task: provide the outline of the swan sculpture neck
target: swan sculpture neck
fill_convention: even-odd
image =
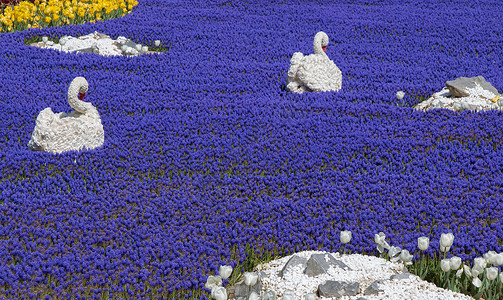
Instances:
[[[82,101],[86,92],[88,91],[88,84],[87,80],[83,77],[75,77],[70,84],[68,91],[68,102],[71,107],[76,111],[83,114],[87,112],[89,108],[89,103]]]
[[[325,49],[329,42],[328,35],[322,31],[320,31],[315,35],[314,40],[313,46],[314,48],[314,53],[319,55],[323,55],[328,57],[325,52]]]

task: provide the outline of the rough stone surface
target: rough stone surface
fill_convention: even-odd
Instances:
[[[238,282],[234,287],[233,293],[235,298],[239,300],[239,299],[244,298],[242,299],[247,299],[247,296],[252,292],[256,292],[257,294],[261,294],[262,284],[259,282],[253,286],[250,287],[246,285],[245,284],[243,279],[242,281]]]
[[[440,288],[431,283],[422,280],[417,276],[407,274],[402,276],[407,278],[399,280],[390,280],[390,276],[402,273],[405,265],[397,262],[393,263],[382,258],[357,254],[347,255],[341,255],[337,253],[330,253],[333,257],[346,265],[347,269],[334,266],[328,268],[327,272],[314,277],[307,276],[304,272],[305,267],[300,264],[293,266],[284,272],[283,277],[279,276],[280,272],[294,255],[307,260],[314,254],[319,254],[323,257],[326,252],[316,251],[303,251],[290,256],[284,257],[256,267],[255,271],[267,274],[261,280],[262,288],[259,295],[264,296],[265,291],[274,291],[277,299],[282,299],[284,293],[296,300],[303,300],[309,294],[317,293],[320,286],[328,281],[351,282],[360,284],[353,296],[346,295],[341,298],[331,297],[318,297],[319,300],[332,300],[343,299],[347,300],[364,299],[370,300],[385,299],[397,300],[410,299],[419,300],[442,299],[474,299],[465,295]],[[375,281],[379,282],[378,294],[365,295],[365,292]],[[244,296],[238,300],[245,300]],[[229,299],[238,299],[231,296]]]
[[[54,114],[50,107],[41,111],[37,117],[36,124],[29,142],[28,147],[33,150],[55,153],[85,149],[93,149],[101,146],[104,142],[104,131],[98,111],[91,103],[83,101],[78,98],[79,93],[84,94],[88,91],[88,83],[84,77],[76,77],[70,84],[68,91],[68,103],[75,110],[68,114],[63,112]]]
[[[122,36],[120,36],[114,40],[109,36],[95,31],[94,33],[78,37],[66,36],[60,38],[60,42],[57,44],[51,41],[45,42],[47,43],[41,42],[30,44],[33,46],[48,49],[52,49],[65,52],[86,53],[93,53],[105,56],[114,56],[125,55],[134,56],[147,53],[157,53],[159,52],[148,51],[144,52],[143,50],[139,51],[136,48],[137,45],[142,45],[134,42]]]
[[[307,276],[313,277],[327,272],[331,265],[332,266],[342,268],[349,268],[344,263],[335,259],[332,255],[328,254],[313,254],[309,259],[306,264],[304,272]]]
[[[416,276],[410,273],[402,273],[400,274],[396,274],[391,276],[390,279],[393,280],[393,279],[400,280],[408,279],[413,276]]]
[[[299,265],[303,267],[304,268],[306,267],[307,259],[294,255],[288,261],[283,268],[279,273],[279,277],[283,277],[285,272],[288,270],[293,268],[294,267]]]
[[[380,281],[375,281],[365,289],[364,294],[367,295],[375,295],[382,291],[382,287],[381,289],[379,285],[380,283]]]
[[[487,82],[483,76],[479,76],[475,77],[470,77],[472,78],[464,77],[460,77],[454,80],[450,81],[446,81],[446,86],[454,97],[466,97],[470,95],[470,89],[473,89],[479,86],[483,89],[488,91],[494,94],[498,94],[497,89],[492,86],[489,82]]]
[[[320,297],[332,297],[353,296],[358,293],[359,283],[357,282],[350,282],[338,281],[328,280],[324,283],[319,285],[317,293]]]
[[[469,94],[466,96],[454,96],[447,86],[440,91],[433,94],[430,98],[417,104],[415,109],[425,111],[433,109],[443,108],[460,112],[467,110],[478,111],[483,111],[496,109],[497,110],[503,110],[503,97],[500,97],[497,90],[484,80],[482,76],[473,78],[481,78],[479,81],[473,81],[472,85],[469,84],[462,89]]]

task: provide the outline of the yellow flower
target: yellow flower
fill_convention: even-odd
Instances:
[[[55,14],[53,14],[53,19],[55,22],[58,21],[59,17],[59,15]]]
[[[46,23],[50,23],[51,22],[51,18],[47,16],[48,17],[44,17],[46,18],[44,19]]]
[[[96,13],[96,18],[99,22],[101,19],[101,13]]]
[[[35,6],[39,6],[40,5],[40,1],[39,0],[35,0],[34,3]]]
[[[70,13],[68,16],[69,19],[72,20],[76,17],[75,16],[73,13]]]
[[[37,21],[41,20],[40,19],[40,16],[35,16],[34,20]]]

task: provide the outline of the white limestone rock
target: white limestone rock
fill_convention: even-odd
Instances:
[[[398,300],[407,299],[427,300],[432,299],[474,299],[468,296],[438,287],[434,284],[422,280],[417,276],[404,272],[404,265],[398,262],[394,263],[378,257],[355,254],[342,256],[338,253],[330,253],[334,258],[345,264],[349,268],[343,268],[331,266],[325,273],[312,277],[304,274],[305,265],[301,263],[292,265],[284,270],[281,277],[279,273],[293,256],[308,260],[314,255],[326,255],[326,252],[316,251],[304,251],[288,256],[255,267],[257,271],[262,271],[265,275],[260,281],[262,287],[260,293],[263,297],[266,291],[274,291],[277,299],[306,299],[307,294],[314,299],[341,299],[354,300],[362,298],[369,300],[374,299],[394,299]],[[340,283],[348,281],[348,286],[344,290],[344,296],[338,293],[331,295],[325,294],[330,284],[335,285],[334,280]],[[323,294],[329,297],[319,297],[321,288]]]
[[[342,74],[340,70],[333,61],[329,59],[325,51],[329,41],[327,34],[320,31],[315,36],[313,45],[314,49],[314,54],[306,56],[299,52],[294,53],[291,59],[291,64],[288,73],[288,78],[287,89],[292,92],[297,93],[302,93],[305,91],[315,92],[330,91],[337,91],[341,89],[342,83]]]
[[[75,110],[68,114],[63,112],[59,113],[54,113],[49,107],[41,111],[37,117],[36,124],[29,142],[28,147],[33,150],[55,153],[61,153],[67,151],[86,149],[92,149],[102,146],[104,142],[104,131],[98,111],[91,103],[82,101],[85,94],[88,90],[88,83],[86,79],[82,77],[76,77],[71,83],[68,90],[68,103]]]
[[[485,87],[474,83],[473,87],[468,87],[464,88],[464,92],[468,93],[468,96],[462,97],[457,97],[452,94],[448,87],[443,88],[440,92],[434,93],[431,97],[415,106],[415,109],[425,111],[432,109],[441,108],[449,109],[455,111],[461,112],[465,110],[484,111],[493,109],[502,110],[503,108],[503,97],[499,98],[499,94],[495,94],[492,90],[489,90]]]

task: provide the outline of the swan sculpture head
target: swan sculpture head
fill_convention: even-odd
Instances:
[[[328,46],[329,40],[328,35],[322,31],[320,31],[315,35],[314,40],[313,47],[314,45],[314,53],[317,54],[324,54],[326,50],[327,44]]]
[[[83,77],[77,77],[72,80],[68,89],[68,93],[67,97],[69,105],[75,110],[81,113],[85,113],[88,109],[90,103],[83,102],[85,95],[88,91],[88,84],[87,80]]]

